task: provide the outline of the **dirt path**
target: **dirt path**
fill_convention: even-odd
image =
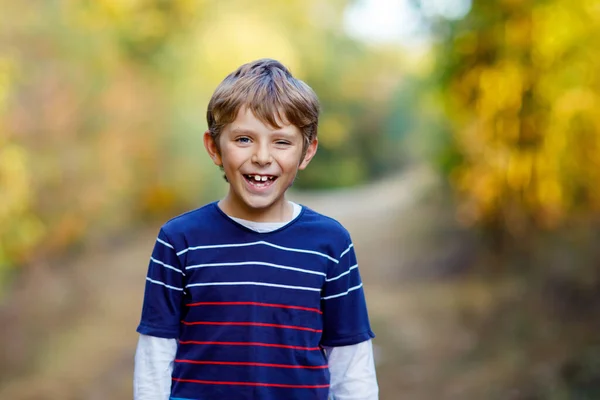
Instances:
[[[3,318],[8,324],[23,319],[38,319],[42,327],[52,333],[49,337],[34,329],[22,333],[6,349],[15,354],[30,354],[33,361],[20,366],[21,372],[0,386],[0,398],[16,400],[51,399],[63,400],[130,399],[133,358],[137,336],[135,330],[139,317],[147,260],[157,232],[142,232],[136,239],[109,252],[98,250],[84,254],[74,262],[73,276],[57,278],[50,273],[37,276],[17,290],[13,297],[17,302],[34,292],[33,285],[44,281],[44,298],[39,299],[37,308],[21,310]],[[434,297],[427,301],[420,293],[419,286],[403,280],[404,267],[411,261],[410,231],[403,221],[409,220],[424,193],[436,182],[433,175],[422,168],[362,188],[322,193],[307,193],[292,195],[293,199],[340,220],[352,234],[361,266],[373,325],[378,335],[375,343],[382,399],[428,399],[434,392],[424,384],[431,376],[431,366],[439,361],[432,355],[449,354],[457,349],[443,347],[447,341],[439,342],[430,318],[444,319]],[[10,331],[2,336],[11,338]]]

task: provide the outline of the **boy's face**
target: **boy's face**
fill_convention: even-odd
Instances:
[[[284,196],[287,189],[292,185],[298,170],[306,167],[316,152],[317,139],[310,143],[303,159],[302,156],[304,139],[300,130],[295,126],[278,121],[282,128],[274,128],[260,121],[249,109],[242,107],[238,113],[237,118],[230,124],[224,127],[218,140],[218,147],[208,131],[204,136],[205,147],[216,165],[222,166],[230,186],[228,196],[219,203],[222,209],[231,216],[256,221],[283,221],[289,217],[289,208]]]

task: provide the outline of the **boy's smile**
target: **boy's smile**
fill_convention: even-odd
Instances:
[[[265,188],[270,186],[274,182],[277,177],[269,175],[249,174],[245,174],[244,177],[250,185],[260,189],[261,188]]]
[[[224,127],[216,143],[209,132],[205,132],[204,143],[215,164],[222,166],[230,186],[228,194],[218,205],[230,216],[261,222],[283,222],[291,216],[291,210],[285,198],[285,192],[292,185],[298,170],[306,168],[318,148],[316,139],[308,146],[302,159],[304,139],[299,127],[278,121],[281,128],[273,127],[262,122],[247,107],[242,107],[234,121]]]

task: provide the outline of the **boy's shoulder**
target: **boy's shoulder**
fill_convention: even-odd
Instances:
[[[337,238],[342,237],[346,240],[350,240],[350,235],[348,231],[340,222],[333,218],[324,214],[318,212],[302,204],[303,211],[302,220],[309,230],[321,235],[327,235],[332,238]]]
[[[160,229],[169,239],[173,240],[205,236],[209,231],[211,238],[215,236],[216,231],[230,225],[218,207],[216,201],[169,219]],[[302,211],[296,220],[291,223],[290,228],[285,231],[297,238],[318,238],[320,242],[325,238],[332,243],[336,242],[340,245],[351,241],[349,232],[340,222],[331,217],[316,211],[302,204]]]
[[[219,217],[216,205],[216,202],[212,202],[195,209],[191,210],[172,218],[165,223],[160,229],[168,235],[180,235],[200,230],[201,231],[208,228],[215,229],[215,227],[219,222]]]

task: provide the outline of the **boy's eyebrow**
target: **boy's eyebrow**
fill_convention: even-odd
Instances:
[[[240,128],[235,128],[231,130],[231,133],[236,134],[255,134],[256,132],[250,129]],[[277,130],[270,133],[273,135],[278,135],[290,137],[294,136],[294,133],[283,130]]]
[[[242,128],[233,128],[231,132],[235,134],[254,134],[255,132],[251,130]]]
[[[295,133],[293,132],[281,130],[277,130],[277,131],[272,132],[273,135],[289,137],[290,138],[295,137]]]

